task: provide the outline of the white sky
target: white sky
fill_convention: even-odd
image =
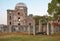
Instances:
[[[41,16],[49,14],[47,12],[48,7],[48,3],[52,1],[50,0],[0,0],[0,24],[7,24],[7,11],[5,10],[10,9],[14,9],[16,4],[20,2],[22,2],[26,4],[28,8],[28,14],[38,15]]]

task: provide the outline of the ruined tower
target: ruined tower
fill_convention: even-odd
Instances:
[[[23,3],[17,3],[14,10],[9,10],[11,9],[7,10],[7,24],[9,28],[9,32],[18,31],[19,31],[19,26],[21,25],[25,25],[25,19],[27,15],[27,6]]]

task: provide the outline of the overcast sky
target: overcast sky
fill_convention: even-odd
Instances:
[[[7,11],[5,10],[10,9],[12,9],[10,10],[14,9],[16,4],[20,2],[22,2],[26,4],[28,8],[28,14],[38,15],[41,16],[49,14],[47,12],[48,7],[48,3],[52,1],[50,0],[0,0],[0,24],[7,24]]]

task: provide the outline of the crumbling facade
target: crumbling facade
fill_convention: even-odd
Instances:
[[[23,3],[17,3],[15,7],[15,10],[7,10],[7,24],[9,28],[9,32],[21,32],[30,34],[32,34],[30,33],[35,34],[35,28],[34,30],[35,26],[35,19],[34,21],[33,16],[29,15],[28,17],[27,12],[27,6]]]

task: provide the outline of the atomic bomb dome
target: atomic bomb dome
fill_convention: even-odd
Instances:
[[[22,3],[17,3],[15,7],[15,9],[18,9],[22,7],[23,8],[27,8],[26,4]]]
[[[24,6],[22,7],[27,7],[26,4],[22,3],[18,3],[17,2],[16,7]]]

